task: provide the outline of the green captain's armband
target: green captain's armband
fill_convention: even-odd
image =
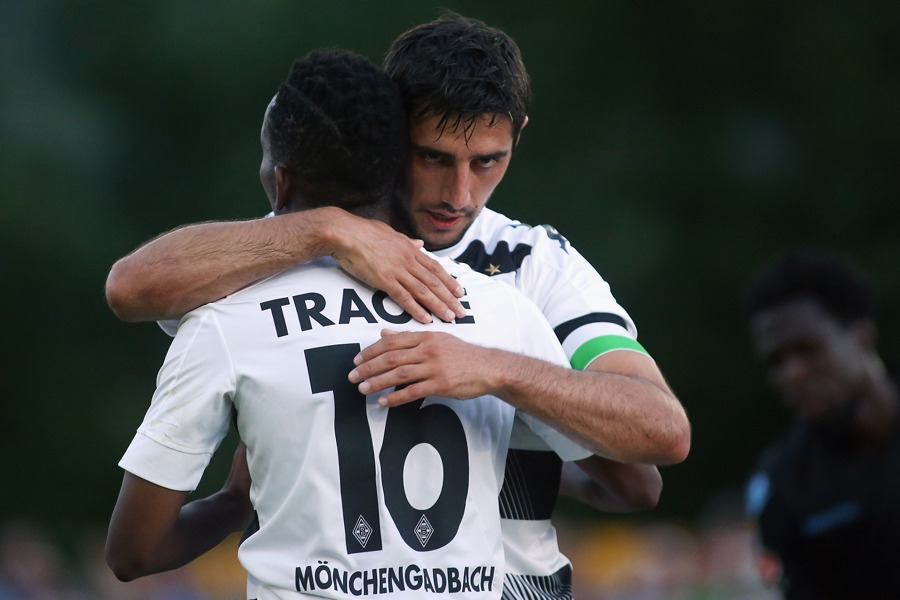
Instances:
[[[649,354],[643,346],[635,340],[624,336],[614,335],[607,335],[591,339],[583,344],[574,352],[570,361],[572,368],[579,370],[583,370],[590,362],[602,354],[614,350],[625,349],[639,352],[649,356]]]

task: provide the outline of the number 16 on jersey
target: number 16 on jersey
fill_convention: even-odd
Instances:
[[[382,445],[378,458],[381,471],[381,491],[389,515],[406,545],[418,551],[436,550],[450,543],[457,534],[464,515],[469,484],[468,447],[464,428],[457,413],[445,404],[435,403],[424,405],[425,399],[388,409]],[[353,359],[360,351],[360,344],[341,344],[304,350],[312,393],[333,392],[335,407],[334,431],[338,458],[341,502],[347,554],[382,550],[382,531],[379,505],[374,443],[367,415],[366,399],[346,377],[354,366]],[[440,495],[431,507],[415,508],[409,500],[404,479],[404,468],[410,452],[419,444],[428,444],[436,450],[444,466]]]

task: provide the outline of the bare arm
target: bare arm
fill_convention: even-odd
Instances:
[[[371,393],[402,385],[407,386],[384,395],[380,401],[386,406],[393,406],[431,395],[468,398],[491,393],[549,424],[594,453],[619,462],[661,465],[678,463],[686,458],[690,444],[690,426],[683,408],[665,382],[654,361],[644,354],[623,350],[606,353],[592,362],[586,371],[579,371],[511,352],[469,344],[451,335],[437,332],[384,332],[381,339],[361,352],[348,379],[359,384],[360,393]]]
[[[181,567],[216,546],[231,533],[245,529],[253,515],[249,499],[250,478],[246,463],[245,445],[239,444],[230,473],[222,490],[206,498],[184,504],[187,493],[161,487],[128,473],[124,477],[119,497],[111,519],[106,546],[107,562],[119,579],[129,581],[142,576]]]
[[[253,282],[318,257],[333,255],[350,274],[383,291],[420,322],[431,322],[431,311],[447,320],[466,314],[457,297],[462,294],[461,288],[438,263],[420,251],[421,241],[411,240],[383,223],[354,216],[338,208],[326,207],[274,217],[245,221],[202,223],[175,229],[147,243],[114,264],[106,281],[106,295],[109,306],[120,319],[131,322],[174,319],[203,304],[217,300]]]
[[[653,465],[625,464],[609,460],[599,456],[593,456],[579,461],[563,463],[560,493],[582,502],[602,511],[614,513],[632,512],[654,508],[658,502],[662,488],[662,479],[657,468]]]

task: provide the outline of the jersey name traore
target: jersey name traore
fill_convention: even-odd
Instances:
[[[549,328],[532,305],[507,288],[448,261],[443,262],[467,289],[468,316],[454,322],[419,325],[387,298],[344,275],[330,259],[321,259],[264,281],[190,313],[182,321],[159,378],[151,407],[121,465],[132,473],[171,489],[192,490],[235,414],[238,430],[246,443],[252,480],[251,496],[261,528],[241,545],[239,558],[261,587],[260,598],[309,594],[339,598],[367,594],[390,598],[445,597],[498,598],[505,574],[497,502],[515,409],[491,396],[462,401],[433,397],[390,409],[378,406],[376,396],[364,397],[347,379],[355,354],[378,339],[381,328],[442,330],[473,343],[499,347],[564,364],[565,359]]]

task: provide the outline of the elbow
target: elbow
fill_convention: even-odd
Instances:
[[[130,582],[144,575],[144,562],[140,557],[118,549],[107,543],[106,552],[106,561],[108,565],[117,579],[124,582]]]
[[[632,504],[636,510],[650,510],[656,508],[660,499],[663,485],[661,476],[656,470],[656,478],[648,483],[643,489],[638,491],[641,492],[631,499]]]
[[[661,495],[658,493],[649,492],[641,495],[635,495],[624,499],[624,502],[627,507],[627,512],[638,512],[651,510],[657,507]]]
[[[117,531],[112,527],[107,536],[105,547],[105,561],[117,579],[124,582],[132,581],[140,577],[156,572],[152,568],[151,561],[153,553],[139,543],[132,532]]]
[[[129,272],[126,257],[116,262],[110,271],[105,284],[105,295],[108,306],[118,319],[127,322],[137,322],[141,320],[141,316],[134,308],[136,304],[135,299],[140,295],[135,292],[134,279]]]
[[[641,461],[662,466],[674,465],[683,462],[688,457],[691,446],[691,429],[690,424],[686,417],[669,432],[668,441],[661,450],[660,455],[651,460],[647,460]]]
[[[691,446],[691,437],[692,437],[690,424],[685,417],[683,425],[680,429],[676,440],[673,445],[672,460],[671,464],[675,464],[680,463],[687,459]]]
[[[635,500],[634,505],[637,511],[642,511],[651,510],[657,507],[660,497],[659,493],[654,495],[647,495],[642,497]]]
[[[638,512],[644,510],[653,510],[659,503],[659,498],[662,493],[662,479],[658,482],[649,482],[641,488],[636,490],[629,496],[623,498],[623,502],[627,506],[629,511]]]
[[[127,568],[123,565],[110,564],[110,566],[116,579],[122,582],[132,582],[140,576],[135,570]]]
[[[657,506],[661,496],[663,481],[658,469],[652,465],[634,465],[638,478],[630,485],[626,487],[626,494],[622,499],[631,511],[640,511],[653,509]]]
[[[646,461],[661,466],[669,466],[678,464],[684,462],[688,457],[690,450],[690,434],[682,439],[680,439],[670,444],[663,454],[652,461]]]

